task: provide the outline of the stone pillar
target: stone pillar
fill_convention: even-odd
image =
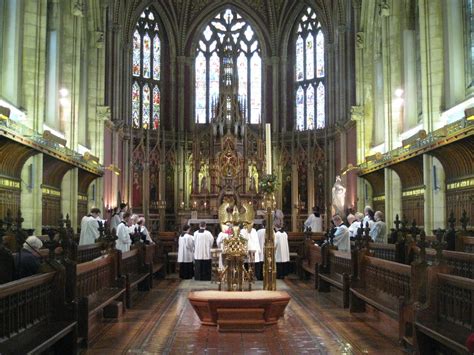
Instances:
[[[312,209],[315,205],[315,167],[314,162],[309,162],[307,169],[308,169],[307,176],[307,208],[308,214],[310,214],[312,210]]]
[[[77,228],[78,213],[77,209],[78,203],[78,168],[75,168],[68,171],[64,176],[61,185],[61,208],[64,218],[68,213],[71,220],[71,225],[74,230],[78,229]]]
[[[400,219],[403,219],[402,212],[402,188],[400,179],[396,172],[388,168],[384,168],[385,184],[385,216],[387,228],[391,228],[395,219],[396,214],[399,214]]]
[[[280,58],[277,56],[271,56],[272,72],[272,83],[273,81],[272,90],[272,101],[273,105],[272,110],[272,135],[277,132],[281,131],[280,123],[279,108],[280,99],[279,96],[280,92],[278,84],[280,76],[279,73]],[[276,166],[273,164],[276,162],[272,161],[272,166]],[[274,147],[272,147],[272,151],[274,151]]]
[[[42,187],[41,189],[43,174],[43,154],[38,154],[26,160],[21,173],[22,184],[21,182],[21,193],[20,202],[22,215],[24,219],[24,228],[31,228],[35,229],[35,234],[40,236],[42,228]]]
[[[292,175],[291,196],[292,204],[291,202],[292,210],[292,231],[297,231],[299,226],[298,225],[298,212],[299,214],[298,207],[297,207],[299,202],[298,199],[299,190],[298,185],[298,166],[296,161],[292,163]]]

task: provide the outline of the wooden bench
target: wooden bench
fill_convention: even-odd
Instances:
[[[408,305],[411,300],[411,267],[406,265],[369,256],[361,254],[359,257],[359,263],[358,278],[353,281],[350,288],[350,312],[364,312],[367,304],[398,321],[399,325],[399,340],[404,339],[408,332],[410,319],[407,319],[409,314]]]
[[[163,260],[159,255],[159,250],[157,244],[153,244],[149,245],[143,245],[144,260],[145,264],[151,265],[150,286],[153,287],[153,277],[156,275],[162,275],[165,268],[165,264]]]
[[[399,262],[397,259],[396,251],[396,247],[395,244],[375,243],[369,243],[369,248],[373,256],[382,259],[396,262],[395,261]]]
[[[442,250],[444,251],[442,253],[444,262],[452,268],[450,274],[456,275],[462,277],[474,279],[474,254],[462,252]],[[436,250],[429,248],[431,249],[426,249],[426,255],[428,262],[433,263],[435,260]]]
[[[456,250],[459,251],[469,253],[474,253],[474,236],[459,236],[456,240]]]
[[[77,323],[74,319],[75,311],[72,305],[66,307],[64,300],[64,274],[57,272],[36,275],[0,285],[0,354],[38,354],[53,348],[59,354],[75,354],[77,349]]]
[[[139,291],[148,291],[151,287],[151,281],[152,269],[151,265],[144,262],[144,256],[138,247],[127,252],[119,253],[121,256],[119,266],[119,275],[123,276],[125,277],[126,293],[126,304],[127,308],[131,308],[132,303],[131,294],[133,288],[137,287]]]
[[[77,249],[77,263],[81,263],[93,260],[102,256],[102,247],[100,243],[94,243],[96,244],[82,245],[78,246]]]
[[[305,240],[305,253],[306,259],[302,261],[301,267],[302,271],[302,278],[305,279],[309,276],[314,277],[314,283],[315,289],[318,289],[318,284],[319,278],[318,276],[320,267],[323,263],[322,248],[316,244],[311,240]]]
[[[354,272],[353,261],[350,253],[338,251],[336,250],[327,248],[323,256],[324,264],[319,273],[319,282],[318,292],[330,292],[330,286],[333,286],[341,290],[343,294],[343,307],[345,308],[349,307],[349,298],[350,278]]]
[[[78,300],[79,337],[81,338],[81,343],[86,346],[93,337],[104,315],[103,311],[107,306],[120,307],[124,307],[125,284],[124,280],[117,277],[117,268],[116,253],[112,254],[108,254],[100,258],[86,262],[77,265],[76,274],[76,296]]]
[[[468,350],[465,345],[467,337],[474,331],[474,280],[446,274],[438,273],[431,278],[431,284],[429,288],[432,291],[428,308],[417,310],[415,314],[415,335],[417,348],[420,354],[431,354],[446,353],[469,354]]]

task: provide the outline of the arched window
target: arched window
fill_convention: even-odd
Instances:
[[[295,53],[295,81],[296,115],[296,130],[319,129],[325,127],[325,61],[324,56],[325,50],[324,35],[322,31],[321,26],[314,11],[309,6],[303,13],[297,26]]]
[[[147,7],[140,16],[136,24],[132,40],[132,76],[131,99],[132,105],[131,109],[132,117],[132,124],[134,128],[155,129],[158,127],[160,119],[161,85],[161,36],[157,13],[150,7]]]
[[[238,75],[238,93],[239,97],[250,123],[260,123],[262,107],[262,69],[261,50],[256,34],[248,23],[235,10],[227,9],[216,15],[206,27],[198,41],[195,62],[195,123],[209,123],[212,116],[212,103],[217,100],[219,95],[220,71],[224,53],[224,49],[231,50]]]

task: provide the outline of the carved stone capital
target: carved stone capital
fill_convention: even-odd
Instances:
[[[389,5],[387,0],[384,0],[380,3],[379,7],[380,6],[379,12],[380,16],[385,17],[389,17],[390,15],[390,5]]]
[[[103,48],[104,44],[104,32],[102,31],[94,31],[92,38],[93,43],[92,43],[95,47],[99,49]]]
[[[73,16],[84,17],[86,9],[86,6],[83,0],[76,0],[71,3],[72,9],[71,7],[71,11]]]
[[[351,121],[360,121],[363,119],[365,110],[364,111],[364,106],[352,106],[350,111],[351,115]]]
[[[99,120],[111,120],[111,110],[109,106],[97,106],[96,111],[98,121]]]

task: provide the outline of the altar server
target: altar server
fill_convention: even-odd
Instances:
[[[117,249],[123,252],[126,252],[130,250],[130,246],[132,242],[130,236],[130,232],[129,228],[131,225],[130,214],[129,212],[125,212],[123,216],[123,220],[119,225],[117,228],[117,232],[116,249]]]
[[[256,262],[256,274],[257,280],[263,280],[263,274],[264,254],[264,250],[266,234],[265,224],[265,220],[263,220],[262,223],[262,228],[260,228],[257,232],[260,247],[260,251],[259,255],[260,261],[258,264],[258,266]]]
[[[350,252],[350,243],[349,230],[347,226],[343,224],[342,218],[338,215],[334,215],[332,219],[333,222],[336,228],[336,231],[335,231],[333,240],[333,244],[338,247],[338,250],[346,252]]]
[[[277,270],[277,279],[283,279],[288,273],[288,265],[290,260],[289,253],[288,237],[287,233],[282,230],[281,225],[276,224],[274,229],[275,233],[275,258]]]
[[[225,230],[220,232],[218,235],[216,242],[217,246],[217,248],[221,249],[221,251],[223,250],[224,244],[224,240],[229,238],[232,234],[232,226],[229,222],[229,224],[227,224]],[[219,255],[219,268],[222,269],[224,268],[224,263],[222,257],[222,251]]]
[[[100,235],[99,230],[99,223],[98,223],[100,216],[100,210],[97,208],[92,208],[89,215],[85,216],[81,221],[81,229],[80,236],[79,245],[83,245],[94,244]]]
[[[257,268],[257,265],[260,265],[260,254],[261,250],[257,232],[253,226],[253,224],[250,224],[246,226],[241,230],[241,234],[248,242],[248,250],[250,251],[254,251],[254,256],[255,268]],[[255,274],[257,273],[257,270],[254,270]]]
[[[190,233],[190,226],[186,224],[183,226],[181,234],[178,241],[179,246],[178,251],[179,275],[181,279],[191,279],[194,275],[193,263],[194,255],[194,237]]]
[[[121,221],[120,212],[118,207],[115,207],[111,218],[110,225],[111,230],[113,229],[117,230],[117,228]]]
[[[200,223],[199,229],[194,234],[194,244],[195,248],[194,252],[195,266],[195,280],[209,281],[211,280],[212,266],[211,252],[210,251],[212,247],[214,242],[214,238],[210,232],[206,228],[206,224],[204,221]]]
[[[318,232],[322,232],[322,219],[320,213],[320,208],[318,207],[313,207],[313,213],[310,215],[308,217],[304,223],[304,227],[307,229],[311,228],[311,232],[315,233]]]

